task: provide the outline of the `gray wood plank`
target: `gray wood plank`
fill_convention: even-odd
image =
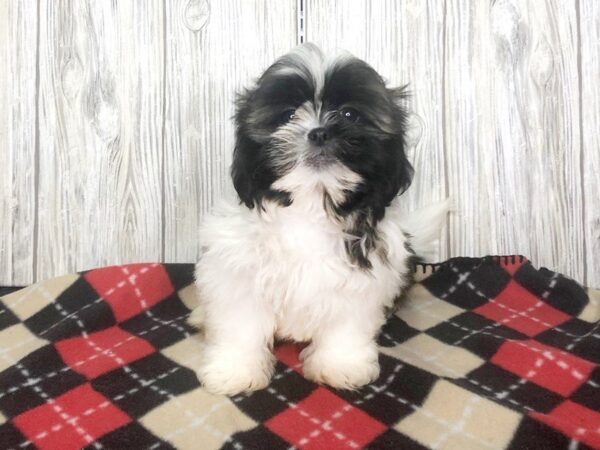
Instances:
[[[165,212],[165,259],[170,262],[194,262],[198,256],[197,235],[199,222],[218,198],[231,188],[229,169],[234,142],[234,131],[232,121],[235,94],[240,88],[251,84],[276,57],[286,52],[296,44],[296,2],[292,0],[272,2],[265,0],[229,0],[209,3],[205,1],[192,2],[181,0],[170,4],[166,11],[167,46],[166,51],[166,121],[164,142]]]
[[[34,233],[35,224],[36,134],[36,74],[38,7],[36,0],[5,0],[0,3],[0,57],[3,67],[0,73],[0,285],[23,285],[33,281]]]
[[[579,5],[579,12],[581,47],[581,59],[580,63],[581,79],[582,154],[584,210],[584,219],[586,248],[587,284],[594,287],[600,288],[600,3],[596,0],[580,0]]]
[[[459,201],[460,215],[451,219],[451,255],[481,255],[487,253],[522,253],[531,258],[536,265],[546,265],[583,281],[583,234],[580,172],[579,96],[577,62],[578,47],[575,2],[468,2],[448,0],[446,19],[446,66],[445,85],[446,149],[450,194]]]
[[[162,187],[163,69],[164,65],[163,3],[157,0],[140,2],[41,2],[40,51],[40,169],[39,184],[37,278],[41,279],[77,270],[119,262],[160,259],[162,247],[161,217]]]

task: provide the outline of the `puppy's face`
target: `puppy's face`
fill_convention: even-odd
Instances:
[[[315,45],[305,44],[279,59],[261,76],[256,85],[240,96],[235,117],[237,129],[232,174],[235,187],[241,200],[249,207],[260,206],[266,200],[274,201],[285,207],[293,203],[305,183],[317,183],[328,211],[340,218],[349,216],[374,223],[382,218],[386,207],[395,196],[410,185],[412,169],[405,155],[403,139],[405,115],[399,104],[403,90],[387,88],[382,78],[367,63],[349,55],[327,60]]]

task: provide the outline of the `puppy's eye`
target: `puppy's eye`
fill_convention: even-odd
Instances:
[[[281,113],[279,120],[279,124],[284,124],[296,118],[295,110],[293,109],[288,109]]]
[[[345,120],[353,123],[358,121],[360,117],[360,115],[356,109],[348,107],[340,109],[340,113],[341,117]]]

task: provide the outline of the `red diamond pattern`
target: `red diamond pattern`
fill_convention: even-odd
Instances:
[[[504,343],[493,357],[491,361],[495,364],[521,377],[557,393],[567,396],[574,392],[578,387],[588,379],[589,375],[595,366],[590,362],[533,340],[526,341],[508,341]]]
[[[354,407],[324,388],[318,388],[302,401],[266,422],[266,427],[286,440],[296,447],[304,449],[327,449],[332,450],[354,448],[361,448],[386,430],[386,426],[369,416],[364,412]]]
[[[114,266],[86,273],[84,277],[107,302],[110,306],[118,322],[124,321],[150,308],[173,293],[174,289],[168,276],[163,266],[156,264],[133,264],[122,266]]]
[[[45,450],[67,450],[83,448],[107,433],[130,422],[132,419],[103,396],[91,388],[90,384],[84,384],[46,403],[28,411],[14,418],[13,422],[26,437],[39,448]]]
[[[154,352],[154,348],[146,341],[129,333],[118,327],[112,327],[105,330],[90,334],[84,337],[76,337],[57,342],[55,345],[64,362],[74,370],[91,379],[95,378],[102,374],[148,355]]]
[[[571,318],[567,315],[544,302],[512,279],[503,291],[495,298],[480,307],[472,310],[476,313],[521,332],[531,337],[541,332],[557,326]]]
[[[571,401],[567,400],[554,409],[550,414],[545,414],[533,413],[532,416],[541,421],[561,431],[576,440],[581,441],[594,448],[600,448],[600,412],[592,410]]]

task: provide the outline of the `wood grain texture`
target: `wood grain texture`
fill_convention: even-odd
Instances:
[[[220,196],[232,190],[228,172],[233,144],[233,93],[258,75],[269,63],[296,44],[300,14],[297,0],[200,0],[103,2],[90,0],[0,0],[0,88],[0,284],[21,284],[90,267],[141,260],[191,262],[198,256],[197,229],[200,219]],[[600,6],[596,0],[505,0],[485,1],[449,0],[304,0],[304,38],[327,49],[344,48],[371,63],[393,85],[410,83],[408,151],[416,170],[415,181],[403,199],[408,210],[450,195],[458,206],[437,255],[440,260],[450,256],[519,253],[529,256],[535,265],[546,266],[600,288]]]
[[[584,210],[584,220],[586,249],[587,283],[591,286],[600,288],[600,3],[596,0],[580,0],[579,7],[581,50],[580,72],[581,80],[582,154]]]
[[[35,213],[35,188],[36,104],[37,2],[33,0],[5,0],[0,3],[0,59],[3,65],[0,75],[0,285],[21,285],[31,282],[33,278],[33,269]]]
[[[232,120],[235,94],[242,86],[249,85],[278,56],[286,52],[296,44],[296,1],[240,0],[213,1],[199,0],[180,0],[170,3],[166,11],[166,120],[164,145],[165,213],[165,260],[171,262],[195,262],[198,256],[197,236],[199,220],[223,194],[232,189],[229,174],[234,141],[234,131]]]
[[[40,30],[39,155],[40,162],[38,219],[37,278],[41,279],[76,270],[119,262],[147,260],[160,260],[162,244],[161,220],[162,194],[163,62],[163,3],[157,0],[140,2],[42,1]]]
[[[502,0],[491,3],[448,0],[446,17],[446,73],[445,79],[446,153],[450,194],[458,200],[460,215],[451,219],[451,255],[479,255],[487,253],[521,253],[529,256],[536,265],[544,265],[584,281],[582,203],[580,160],[579,97],[577,62],[578,46],[575,1],[521,2]]]
[[[403,196],[405,208],[409,210],[446,197],[443,137],[443,33],[444,3],[436,0],[385,1],[341,0],[337,1],[321,0],[306,0],[306,40],[317,44],[327,50],[344,49],[367,61],[386,78],[391,86],[407,85],[411,95],[407,103],[410,114],[408,140],[408,154],[416,173],[412,186]],[[443,260],[447,254],[447,244],[445,235],[440,243],[436,257]]]

